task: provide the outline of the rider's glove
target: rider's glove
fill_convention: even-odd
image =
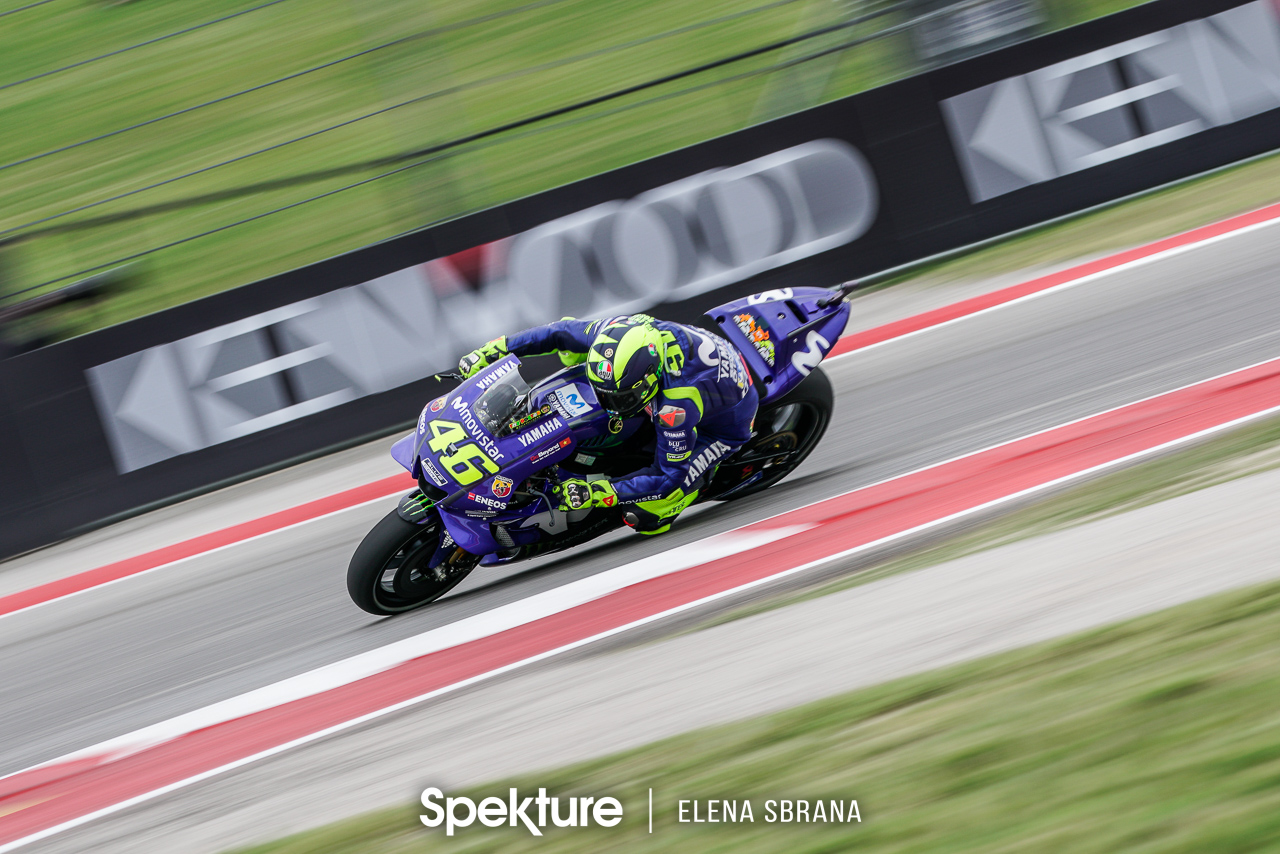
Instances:
[[[575,510],[587,507],[617,507],[617,493],[608,480],[597,480],[589,481],[578,479],[568,479],[561,482],[554,491],[559,501],[558,508],[563,511]]]
[[[501,336],[462,357],[459,363],[459,372],[465,378],[469,378],[491,364],[500,360],[509,354],[506,337]]]

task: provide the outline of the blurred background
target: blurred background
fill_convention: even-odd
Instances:
[[[11,349],[64,338],[264,277],[910,75],[914,72],[1134,5],[1132,0],[720,0],[702,3],[571,0],[358,3],[347,0],[215,0],[211,2],[42,0],[0,13],[0,186],[0,317]],[[563,114],[501,132],[502,126],[575,105]],[[588,107],[583,102],[632,87],[638,90]],[[70,294],[48,295],[106,272]]]
[[[615,836],[561,835],[540,850],[1244,851],[1280,848],[1280,533],[1280,264],[1274,251],[1280,180],[1280,1],[1169,0],[987,57],[982,55],[1138,5],[1130,0],[126,0],[11,0],[0,14],[0,481],[0,844],[58,826],[33,852],[296,852],[529,851],[529,837],[480,831],[454,845],[423,832],[415,797],[429,783],[484,796],[518,786],[624,797],[628,819]],[[561,299],[644,297],[661,317],[689,322],[714,303],[791,285],[829,285],[870,270],[874,285],[855,295],[848,329],[821,367],[836,390],[828,434],[794,474],[759,496],[696,507],[660,539],[620,532],[529,564],[486,566],[428,608],[377,620],[354,607],[344,581],[355,548],[412,484],[387,451],[428,401],[453,388],[433,375],[487,335],[514,331],[513,294],[559,318]],[[665,243],[623,240],[584,213],[680,185],[691,221],[698,174],[766,186],[767,168],[822,140],[875,182],[795,166],[789,206],[726,193],[700,224],[698,294],[650,270],[624,295],[601,271],[619,245],[656,256]],[[492,642],[503,618],[522,619],[580,581],[614,584],[627,621],[648,607],[646,628],[545,660],[497,641],[473,660],[458,636]],[[844,828],[692,827],[676,821],[678,798],[860,798],[868,823]],[[674,615],[630,574],[639,565],[702,597],[691,573],[715,563],[730,597]],[[545,225],[546,245],[574,247],[521,280],[480,268]],[[465,222],[451,220],[789,115],[792,119]],[[715,549],[786,515],[775,540],[725,557]],[[716,255],[703,224],[742,213],[733,250]],[[354,697],[385,717],[285,750],[355,716]],[[465,689],[435,651],[490,669]],[[1004,475],[984,463],[942,468],[1013,446]],[[280,713],[292,690],[329,718]],[[767,562],[778,586],[730,587]],[[648,835],[640,806],[657,790],[659,835]],[[863,91],[812,122],[794,113]],[[237,293],[108,328],[252,282]],[[151,800],[69,827],[132,796]],[[375,676],[410,699],[364,690]],[[678,549],[691,575],[664,574]],[[441,694],[414,694],[443,671]],[[606,624],[563,619],[583,635]]]

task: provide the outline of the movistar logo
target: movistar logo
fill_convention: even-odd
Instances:
[[[504,456],[490,437],[475,418],[468,404],[460,398],[455,398],[452,405],[470,435],[484,450],[492,460],[499,462],[503,460]],[[456,454],[456,451],[451,451],[450,454]]]
[[[828,341],[816,331],[810,329],[806,338],[806,349],[793,353],[791,361],[794,368],[803,376],[807,376],[822,360],[830,345]]]

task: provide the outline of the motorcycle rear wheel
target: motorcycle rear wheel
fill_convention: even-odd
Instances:
[[[806,379],[780,399],[760,409],[755,419],[756,435],[720,466],[705,492],[705,500],[733,500],[758,493],[778,483],[798,467],[814,449],[822,438],[830,422],[834,403],[833,387],[825,372],[820,367],[814,369]],[[763,474],[748,484],[752,477]]]
[[[386,617],[429,604],[449,592],[469,574],[478,560],[464,552],[453,554],[453,564],[447,566],[442,578],[427,564],[437,551],[445,531],[438,517],[421,525],[403,520],[394,509],[368,533],[358,547],[350,562],[347,575],[348,592],[354,603],[368,613]]]

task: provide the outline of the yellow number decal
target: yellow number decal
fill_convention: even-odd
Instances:
[[[440,461],[453,475],[460,485],[466,486],[483,479],[484,475],[478,470],[472,461],[477,461],[490,474],[495,474],[501,469],[484,452],[479,446],[473,443],[469,443],[458,447],[456,454],[439,457]]]
[[[431,421],[429,425],[433,437],[429,442],[429,447],[432,452],[439,454],[449,445],[466,439],[467,435],[462,426],[456,422],[444,420]]]
[[[485,475],[475,466],[476,461],[490,474],[496,474],[500,469],[475,442],[460,443],[468,437],[462,426],[456,422],[445,420],[433,420],[429,425],[432,436],[428,443],[430,450],[439,455],[451,445],[455,445],[456,453],[440,456],[440,463],[450,470],[459,484],[466,486],[483,479]]]

